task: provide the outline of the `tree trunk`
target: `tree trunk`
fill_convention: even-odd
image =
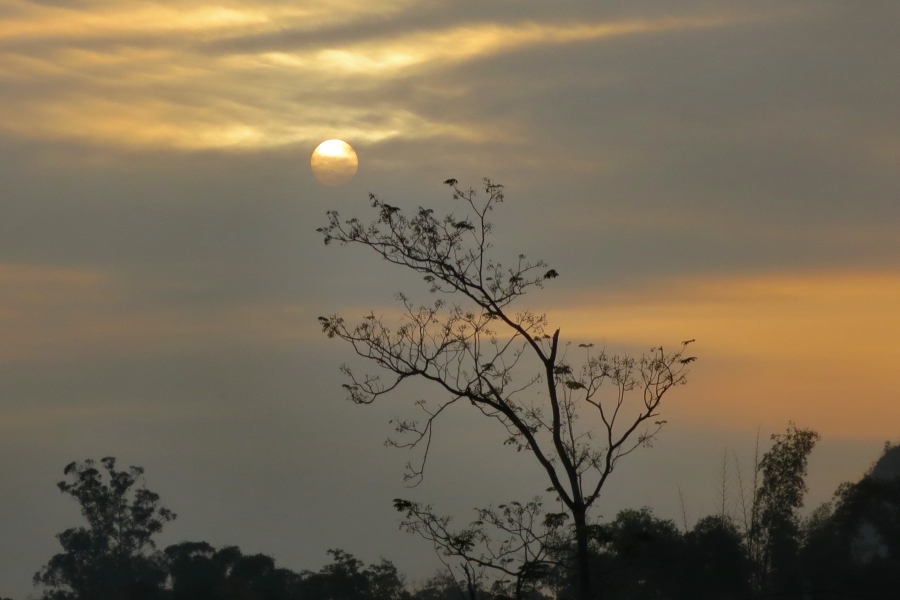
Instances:
[[[578,600],[594,600],[591,577],[588,537],[588,529],[585,509],[580,511],[573,511],[573,515],[575,528],[576,546],[575,566],[576,570],[577,592],[577,596]]]

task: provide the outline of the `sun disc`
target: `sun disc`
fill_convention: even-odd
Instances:
[[[310,164],[314,175],[323,184],[331,186],[338,186],[347,183],[355,174],[358,168],[358,156],[352,147],[342,140],[332,139],[320,143],[313,152],[310,160]]]

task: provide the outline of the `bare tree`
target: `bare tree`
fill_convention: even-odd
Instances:
[[[649,445],[666,421],[656,419],[663,396],[671,388],[685,383],[686,365],[695,359],[684,355],[688,341],[672,353],[657,347],[639,358],[594,351],[591,344],[579,344],[580,364],[575,368],[560,340],[560,329],[550,330],[546,316],[512,306],[519,297],[559,275],[542,261],[531,262],[522,254],[509,267],[494,258],[489,238],[494,228],[486,217],[503,199],[503,187],[485,179],[485,200],[478,201],[474,189],[462,190],[452,178],[453,198],[463,203],[468,215],[436,218],[432,209],[421,208],[410,216],[370,194],[377,217],[368,225],[355,218],[343,221],[335,211],[328,212],[328,225],[319,229],[326,241],[365,246],[389,262],[419,273],[439,299],[428,305],[417,305],[400,293],[404,313],[396,326],[372,312],[352,327],[336,314],[319,319],[325,333],[350,343],[358,355],[373,362],[391,377],[384,381],[377,375],[357,376],[347,365],[341,368],[350,381],[344,385],[352,401],[365,405],[396,389],[404,380],[416,378],[432,382],[442,393],[438,399],[417,401],[423,416],[398,421],[396,431],[401,437],[389,442],[398,447],[422,448],[421,461],[410,463],[406,477],[415,485],[423,476],[435,420],[451,406],[464,402],[499,424],[506,443],[531,454],[540,465],[571,518],[575,542],[575,568],[579,597],[584,600],[593,597],[589,564],[589,509],[595,504],[619,460],[643,445]]]
[[[749,479],[745,477],[744,471],[736,453],[733,452],[734,465],[738,481],[740,495],[739,499],[741,510],[740,514],[741,526],[745,542],[748,560],[752,566],[751,583],[754,589],[759,590],[761,577],[758,565],[762,563],[759,530],[760,505],[758,500],[760,487],[760,433],[759,429],[756,436],[753,459],[752,475]]]
[[[721,471],[719,475],[719,482],[720,486],[718,502],[718,516],[723,521],[730,518],[729,501],[729,485],[730,475],[728,461],[728,451],[726,447],[723,451]]]
[[[682,521],[683,529],[686,534],[690,529],[689,522],[689,518],[687,505],[680,485],[678,485],[677,488],[680,505]]]

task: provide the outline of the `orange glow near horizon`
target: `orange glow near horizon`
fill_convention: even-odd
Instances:
[[[686,388],[678,391],[673,410],[687,420],[708,425],[748,428],[770,421],[802,420],[831,436],[894,439],[900,432],[900,407],[894,382],[896,366],[900,361],[900,318],[896,315],[900,300],[900,274],[843,272],[824,274],[785,274],[705,278],[610,299],[599,298],[594,306],[577,305],[550,311],[551,325],[561,327],[565,340],[592,341],[614,353],[622,347],[641,348],[662,344],[671,347],[685,339],[696,338],[691,352],[699,357]]]
[[[659,344],[671,349],[684,339],[697,338],[690,352],[698,356],[687,385],[672,394],[663,417],[685,426],[752,429],[763,423],[777,428],[791,418],[833,437],[895,439],[900,431],[900,408],[895,389],[895,369],[900,360],[900,321],[895,314],[900,302],[900,273],[845,273],[709,277],[612,296],[582,294],[573,302],[548,309],[550,327],[561,327],[562,339],[571,343],[592,342],[612,353],[640,352]],[[0,342],[0,361],[72,360],[88,354],[160,352],[167,348],[213,348],[225,343],[246,343],[257,347],[322,343],[321,333],[304,305],[260,304],[233,307],[199,318],[187,308],[164,306],[141,310],[126,308],[128,298],[146,293],[145,282],[139,287],[111,273],[0,264],[0,278],[12,292],[0,294],[0,321],[6,322],[7,334]],[[347,306],[335,309],[351,321],[371,307]],[[397,315],[395,306],[373,307],[386,316]],[[172,282],[150,282],[152,286],[170,287]]]

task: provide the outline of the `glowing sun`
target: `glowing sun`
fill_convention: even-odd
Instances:
[[[321,183],[331,186],[337,186],[347,183],[354,175],[358,168],[358,156],[352,147],[342,140],[332,139],[323,142],[316,147],[312,154],[310,162],[312,170],[315,176]]]

